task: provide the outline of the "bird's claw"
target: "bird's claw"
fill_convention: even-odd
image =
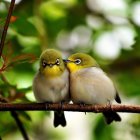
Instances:
[[[107,102],[107,106],[106,104],[107,108],[109,108],[109,110],[112,110],[111,105],[111,103],[109,99]]]
[[[79,103],[80,107],[84,107],[86,104],[82,102]],[[86,111],[85,114],[86,116]]]
[[[49,107],[49,106],[51,103],[52,102],[45,102],[45,107],[47,111]]]
[[[63,105],[64,101],[62,101],[59,103],[60,106],[61,111],[63,109]]]

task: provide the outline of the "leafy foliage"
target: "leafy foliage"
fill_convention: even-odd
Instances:
[[[48,0],[35,0],[25,1],[23,0],[16,5],[10,20],[10,25],[8,31],[2,56],[0,60],[0,102],[21,102],[19,103],[35,101],[32,91],[32,80],[38,68],[38,61],[40,53],[47,48],[53,48],[60,49],[66,58],[69,54],[80,51],[88,53],[92,56],[94,56],[105,71],[110,73],[118,90],[121,94],[122,99],[122,103],[128,103],[139,104],[140,94],[140,77],[139,79],[140,71],[140,26],[134,19],[133,14],[134,16],[133,7],[135,5],[139,6],[139,1],[126,1],[122,0],[123,5],[125,5],[123,10],[110,5],[111,2],[106,5],[104,4],[100,7],[97,1],[95,3],[90,0],[61,0],[63,1],[55,0],[50,1]],[[49,124],[49,113],[43,112],[18,112],[18,115],[25,127],[29,135],[33,139],[68,139],[67,136],[66,130],[61,131],[61,129],[55,130]],[[94,123],[91,130],[81,124],[77,124],[91,132],[91,139],[105,140],[109,139],[116,140],[115,133],[121,134],[122,130],[127,136],[126,128],[118,130],[116,125],[106,126],[101,118],[98,117],[95,119],[96,125]],[[11,113],[1,112],[0,127],[0,135],[6,140],[11,139],[19,139],[20,135],[18,133],[16,124],[10,114]],[[140,119],[139,115],[136,122],[134,117],[124,117],[124,119],[122,114],[122,122],[119,126],[120,128],[123,124],[129,130],[131,130],[134,140],[139,138],[140,121],[137,121]],[[0,1],[0,39],[1,37],[9,6],[9,3],[4,0]],[[135,43],[130,42],[131,38],[127,38],[130,32],[125,33],[122,29],[126,29],[126,26],[131,32],[132,39]],[[98,48],[104,43],[103,37],[106,37],[106,40],[110,40],[100,49]],[[110,48],[106,48],[112,43],[109,42],[113,42]],[[104,53],[108,52],[109,57]],[[131,120],[134,123],[127,123]],[[68,128],[71,122],[68,122]],[[111,56],[109,53],[111,49]],[[117,33],[121,31],[119,35]]]

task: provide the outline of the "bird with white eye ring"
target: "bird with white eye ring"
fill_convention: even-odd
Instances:
[[[52,49],[47,49],[41,54],[40,59],[40,66],[39,70],[35,76],[33,82],[33,90],[36,100],[41,103],[45,103],[47,102],[52,103],[56,103],[69,102],[69,73],[63,61],[61,53],[59,51]],[[54,111],[54,126],[56,127],[60,125],[64,127],[65,125],[66,127],[66,120],[63,111]]]
[[[94,104],[92,105],[100,104],[107,105],[105,104],[111,103],[111,101],[115,99],[116,102],[121,103],[121,100],[118,93],[115,88],[113,83],[111,80],[99,66],[94,58],[93,58],[89,55],[82,53],[75,53],[77,54],[73,54],[66,60],[67,68],[69,69],[70,73],[70,96],[73,103],[84,104]],[[113,111],[109,111],[107,112],[103,112],[103,114],[105,118],[107,124],[109,124],[114,121],[121,121],[121,117],[115,112]]]

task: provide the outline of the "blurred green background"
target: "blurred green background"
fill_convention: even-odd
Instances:
[[[65,59],[71,54],[77,52],[84,52],[89,54],[95,58],[103,69],[111,77],[115,84],[122,99],[122,104],[140,104],[140,0],[70,0],[32,0],[28,1],[22,0],[16,0],[15,8],[10,23],[3,53],[3,59],[0,60],[0,97],[5,98],[10,102],[15,102],[22,103],[35,101],[32,91],[32,81],[34,76],[38,69],[38,59],[41,52],[47,48],[55,48],[61,50]],[[122,119],[122,123],[113,123],[108,126],[105,124],[101,114],[84,113],[66,112],[67,126],[64,128],[60,127],[56,128],[53,127],[53,117],[51,113],[41,111],[39,112],[18,112],[20,118],[31,140],[125,140],[139,140],[140,136],[140,118],[139,114],[124,113],[120,113]],[[0,137],[5,140],[24,140],[14,120],[9,112],[0,112]],[[0,38],[6,18],[9,6],[9,0],[0,0]]]

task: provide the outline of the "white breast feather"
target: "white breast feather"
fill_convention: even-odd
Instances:
[[[72,100],[75,102],[82,102],[88,104],[105,104],[109,101],[113,100],[115,97],[116,91],[112,82],[109,78],[100,68],[92,67],[93,68],[89,68],[83,69],[72,74],[71,77],[71,92]]]
[[[48,79],[38,73],[36,75],[33,82],[33,89],[35,97],[38,102],[51,102],[56,103],[64,100],[68,100],[69,88],[69,81],[68,77],[69,78],[68,74],[69,74],[67,70],[65,70],[65,71],[61,76],[53,78],[54,79]]]

